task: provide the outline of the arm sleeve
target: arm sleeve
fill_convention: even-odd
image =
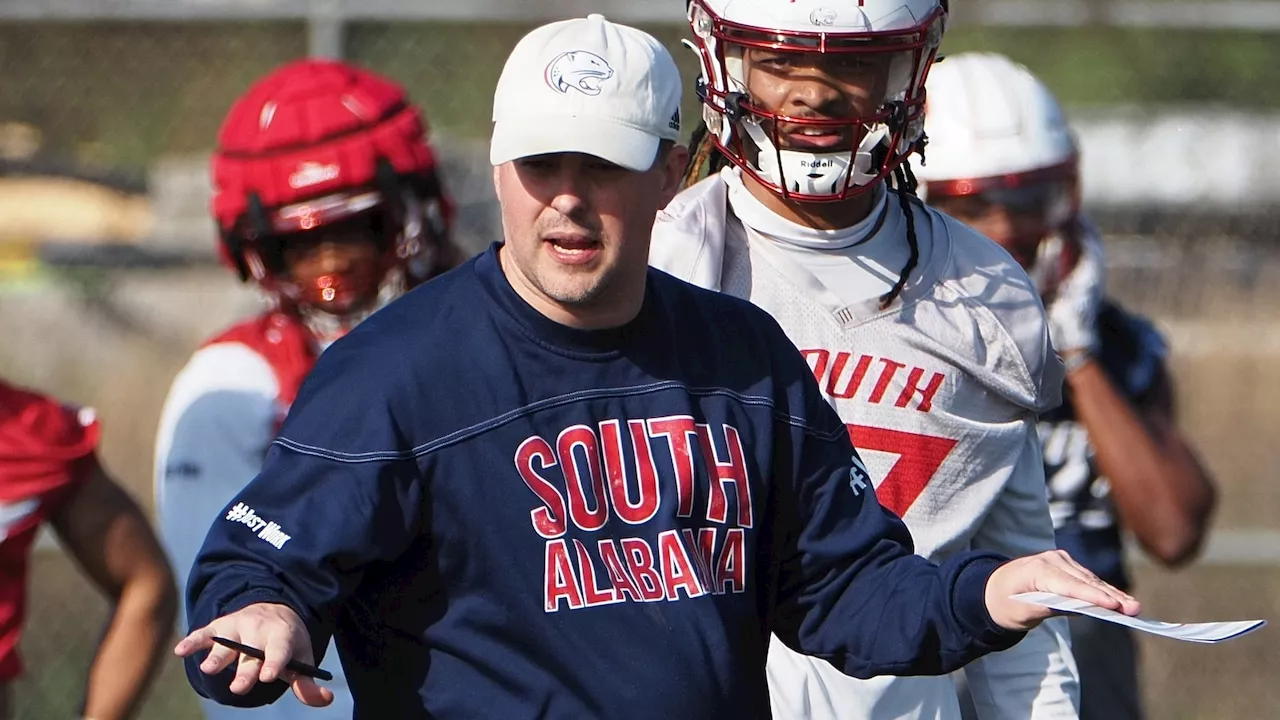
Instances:
[[[964,668],[978,717],[982,720],[1075,720],[1078,716],[1079,694],[1079,675],[1070,647],[1067,618],[1051,618],[1030,631],[1025,639],[1010,649],[985,656]],[[1052,522],[1049,514],[1043,464],[1034,422],[1028,418],[1024,445],[1008,482],[973,538],[972,548],[981,551],[991,551],[1014,557],[1042,552],[1055,548]]]
[[[984,606],[987,577],[1006,559],[994,553],[955,554],[940,566],[913,554],[913,542],[903,522],[878,503],[870,481],[835,411],[821,398],[815,382],[797,352],[797,392],[802,398],[790,406],[803,408],[804,418],[780,418],[782,445],[775,454],[781,555],[774,633],[796,652],[825,659],[845,674],[861,678],[883,675],[937,675],[951,672],[985,653],[1008,648],[1025,634],[1002,629],[993,622]]]
[[[365,350],[344,340],[330,347],[305,382],[260,473],[217,516],[196,559],[187,591],[187,608],[193,628],[255,603],[277,603],[291,607],[305,622],[319,663],[332,632],[334,610],[357,587],[368,564],[396,559],[418,535],[424,497],[419,470],[410,446],[401,431],[403,388],[394,353]],[[229,692],[232,668],[216,676],[204,675],[198,666],[203,657],[197,653],[184,661],[188,678],[198,693],[226,705],[257,706],[272,702],[286,690],[285,683],[260,684],[243,697]]]

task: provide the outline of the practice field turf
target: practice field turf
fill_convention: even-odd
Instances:
[[[1280,687],[1271,681],[1272,641],[1265,630],[1220,646],[1207,646],[1143,636],[1141,648],[1149,717],[1164,720],[1258,720],[1275,717],[1280,708]],[[36,564],[30,621],[22,647],[30,668],[29,676],[16,687],[17,720],[60,720],[74,716],[80,700],[82,680],[105,617],[105,607],[65,558],[55,551],[41,554]],[[1138,592],[1152,618],[1187,621],[1241,619],[1274,616],[1273,598],[1280,597],[1280,568],[1193,568],[1174,575],[1143,568],[1137,572]],[[197,720],[197,704],[176,659],[167,663],[140,716],[140,720]]]

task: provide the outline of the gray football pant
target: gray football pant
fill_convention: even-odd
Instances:
[[[1137,647],[1131,630],[1121,626],[1090,618],[1069,616],[1073,652],[1081,677],[1081,720],[1142,720],[1137,661]],[[976,714],[962,673],[954,673],[964,720],[976,720]]]

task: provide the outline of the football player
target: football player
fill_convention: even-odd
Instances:
[[[1035,418],[1059,404],[1063,367],[1050,346],[1044,310],[1026,273],[991,241],[918,201],[907,158],[924,147],[924,84],[943,36],[948,10],[943,0],[692,0],[688,15],[702,74],[697,82],[705,126],[697,131],[685,189],[657,218],[650,263],[689,281],[749,300],[771,313],[802,352],[870,470],[880,502],[902,516],[915,541],[915,552],[937,561],[969,548],[1020,556],[1054,548]],[[845,677],[824,659],[802,655],[775,638],[770,650],[769,681],[775,718],[956,718],[960,712],[952,682],[945,678],[883,676],[864,681]],[[967,667],[985,717],[1075,718],[1078,687],[1064,618],[1042,624],[1013,649],[987,656]]]
[[[10,684],[24,672],[18,646],[25,618],[29,557],[41,525],[47,522],[80,568],[112,603],[111,619],[89,669],[82,716],[96,720],[119,720],[133,716],[153,677],[172,632],[178,597],[172,572],[148,520],[133,499],[109,475],[97,457],[100,427],[91,409],[72,407],[0,380],[0,567],[0,718],[12,718]]]
[[[161,532],[183,585],[209,527],[234,495],[259,472],[269,445],[303,381],[322,351],[368,316],[420,282],[456,265],[462,254],[449,240],[450,200],[441,185],[435,153],[427,142],[424,118],[397,84],[357,66],[328,60],[304,60],[285,65],[255,83],[233,105],[223,123],[212,162],[214,193],[212,208],[221,235],[220,254],[242,280],[254,283],[270,301],[267,310],[226,330],[201,347],[175,379],[162,414],[156,448],[155,477]],[[330,717],[352,717],[351,699],[340,674],[330,686],[338,699],[327,711]],[[253,716],[293,717],[303,708],[292,697]],[[246,712],[208,702],[204,709],[210,719]]]
[[[1171,568],[1189,561],[1203,542],[1215,500],[1214,484],[1177,427],[1173,409],[1174,386],[1165,363],[1166,343],[1151,322],[1104,296],[1102,251],[1097,230],[1080,209],[1079,148],[1056,98],[1028,69],[1000,55],[970,52],[949,57],[929,76],[926,132],[929,138],[928,163],[918,171],[929,203],[994,239],[1027,269],[1045,303],[1053,345],[1066,362],[1065,403],[1042,416],[1039,426],[1052,515],[1058,546],[1115,587],[1129,588],[1121,528],[1128,528],[1150,557]],[[1081,718],[1141,718],[1135,643],[1128,628],[1073,617],[1069,622],[1081,680]]]

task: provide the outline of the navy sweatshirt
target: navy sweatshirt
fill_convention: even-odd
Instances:
[[[822,397],[804,360],[770,316],[744,301],[699,289],[651,268],[640,315],[621,328],[579,331],[547,320],[516,296],[499,267],[498,246],[383,308],[324,353],[302,389],[261,471],[214,523],[193,569],[186,597],[193,629],[254,602],[284,603],[303,617],[318,653],[333,634],[361,718],[745,718],[770,716],[764,666],[771,631],[797,651],[821,657],[854,677],[944,673],[1023,637],[995,626],[984,608],[985,580],[1003,558],[988,554],[960,554],[938,567],[916,556],[902,521],[878,504],[841,421]],[[251,706],[270,703],[287,689],[283,683],[260,684],[246,697],[228,692],[232,669],[212,677],[199,672],[200,652],[185,662],[194,689],[222,703]]]

